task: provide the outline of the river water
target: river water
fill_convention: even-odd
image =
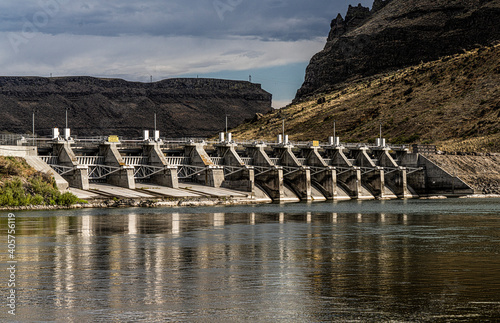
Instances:
[[[0,277],[3,300],[0,320],[78,322],[162,322],[166,321],[227,322],[424,321],[500,321],[500,199],[450,199],[445,200],[354,201],[305,204],[278,204],[249,206],[151,209],[139,208],[16,212],[16,316],[9,314],[6,299],[9,279],[6,236],[7,212],[1,214],[3,250]]]

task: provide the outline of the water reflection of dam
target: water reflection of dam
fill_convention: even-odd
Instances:
[[[497,235],[498,220],[484,216],[479,227],[477,217],[431,215],[427,214],[282,212],[277,205],[276,212],[232,213],[147,213],[144,209],[121,211],[79,210],[77,216],[27,217],[18,218],[18,260],[21,269],[19,287],[25,300],[20,313],[28,313],[36,307],[46,320],[68,321],[68,313],[105,308],[112,309],[112,313],[163,312],[166,319],[174,317],[188,320],[193,313],[226,313],[226,318],[239,311],[273,313],[287,317],[307,318],[311,321],[325,321],[334,310],[339,315],[358,311],[366,305],[365,311],[381,313],[398,306],[410,306],[418,319],[421,307],[460,302],[468,297],[478,302],[492,296],[481,285],[497,291],[500,286],[496,279],[500,262],[490,257],[499,247],[491,239]]]

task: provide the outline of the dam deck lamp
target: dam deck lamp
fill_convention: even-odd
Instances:
[[[35,143],[35,111],[37,110],[33,109],[32,114],[32,128],[33,142],[33,146],[37,145]]]
[[[283,117],[282,122],[282,133],[284,139],[285,137],[285,117]]]
[[[67,130],[68,126],[68,110],[70,109],[69,107],[65,107],[65,127]]]

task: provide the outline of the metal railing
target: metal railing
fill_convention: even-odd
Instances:
[[[105,159],[104,156],[77,156],[77,160],[80,165],[102,165],[105,163]]]
[[[93,165],[89,168],[88,172],[88,176],[89,180],[98,180],[106,178],[108,176],[121,170],[121,168],[120,167],[104,165]]]
[[[223,165],[223,162],[224,158],[222,157],[210,157],[210,158],[215,165]]]
[[[247,157],[240,157],[242,161],[243,161],[245,165],[252,165],[253,163],[253,158]]]
[[[125,156],[121,158],[123,159],[123,160],[126,165],[133,165],[131,166],[140,165],[147,165],[149,161],[149,158],[144,156]]]
[[[58,156],[39,156],[40,159],[46,163],[50,165],[57,165],[58,163]]]
[[[190,165],[190,161],[191,162],[189,157],[177,156],[167,156],[166,158],[168,163],[173,166]]]
[[[34,139],[32,135],[28,134],[0,134],[0,145],[8,145],[12,146],[17,145],[23,145],[28,143],[32,144]]]
[[[134,178],[137,180],[149,179],[151,176],[164,171],[164,167],[153,166],[149,165],[136,165],[134,168]]]

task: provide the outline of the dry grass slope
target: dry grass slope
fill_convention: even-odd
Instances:
[[[488,47],[483,47],[435,61],[376,76],[342,84],[330,92],[315,96],[267,114],[261,118],[239,126],[232,131],[236,139],[273,139],[281,132],[282,118],[286,118],[286,132],[292,140],[308,141],[313,140],[326,141],[328,136],[333,135],[333,124],[336,120],[337,133],[344,142],[373,142],[378,135],[381,123],[384,137],[393,144],[410,143],[436,144],[444,151],[500,151],[500,45]]]

